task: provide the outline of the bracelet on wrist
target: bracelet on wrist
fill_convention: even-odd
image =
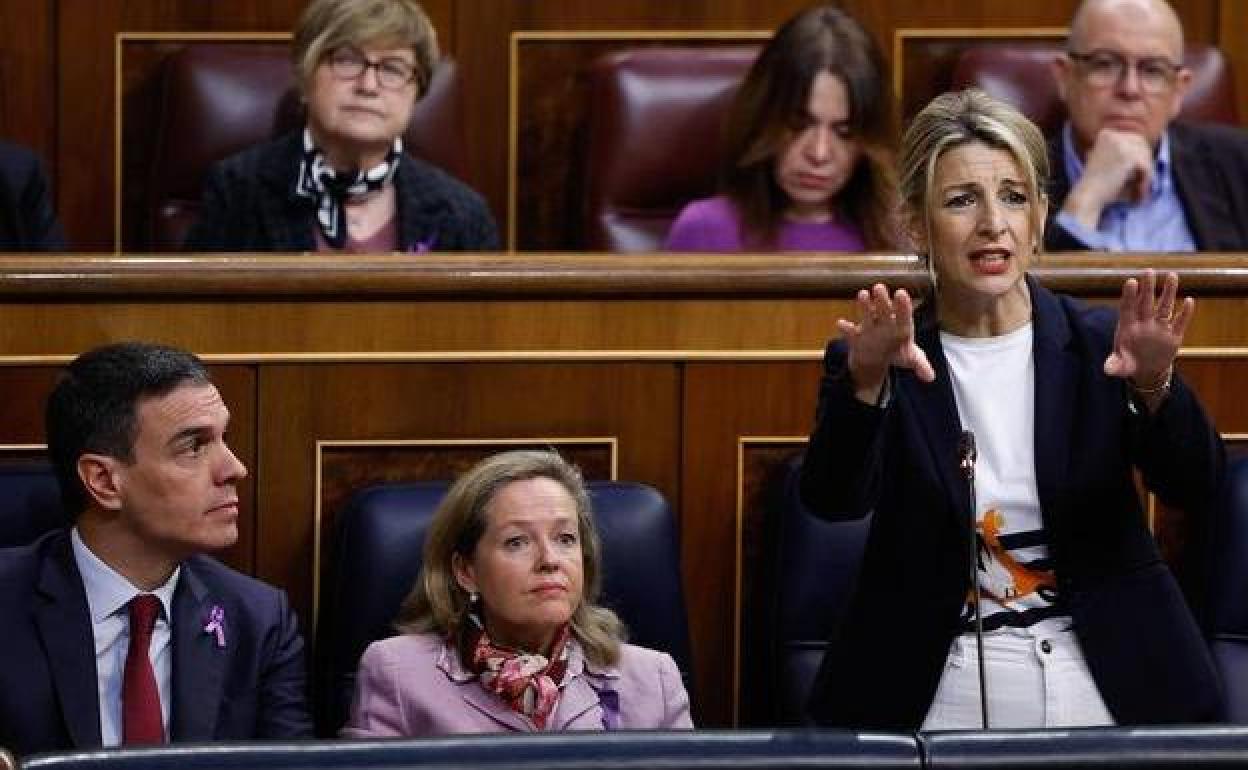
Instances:
[[[1168,393],[1171,387],[1174,369],[1172,364],[1166,370],[1163,376],[1157,383],[1147,386],[1142,386],[1133,379],[1128,378],[1128,382],[1132,390],[1138,394],[1147,396]]]

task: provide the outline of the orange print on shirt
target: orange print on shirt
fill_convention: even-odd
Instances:
[[[1055,583],[1052,571],[1030,569],[1018,562],[1001,544],[999,539],[1004,523],[1004,518],[996,509],[987,510],[977,526],[980,538],[980,562],[979,576],[981,592],[1002,604],[1010,600],[1028,596],[1043,587],[1052,587]]]

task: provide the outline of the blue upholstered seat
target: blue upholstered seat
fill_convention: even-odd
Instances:
[[[42,462],[0,464],[0,547],[23,545],[31,542],[46,532],[66,525],[69,519],[64,512],[57,482],[49,464]]]
[[[1248,456],[1242,456],[1228,463],[1227,474],[1227,512],[1224,531],[1213,533],[1214,560],[1211,566],[1210,604],[1211,648],[1223,679],[1227,721],[1248,725]]]
[[[775,674],[777,684],[776,719],[779,724],[800,724],[805,722],[805,704],[828,640],[844,616],[853,592],[871,519],[835,523],[822,520],[810,513],[800,501],[798,486],[802,457],[798,456],[790,462],[774,498],[779,520],[776,599],[777,605],[774,652]]]

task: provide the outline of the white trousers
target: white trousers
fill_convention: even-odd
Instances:
[[[984,635],[984,656],[987,681],[989,728],[1026,728],[1113,725],[1113,720],[1088,669],[1073,631],[1039,632],[1036,637],[1000,630]],[[922,730],[975,729],[982,727],[976,646],[974,634],[963,634],[953,640],[938,689],[922,726]]]

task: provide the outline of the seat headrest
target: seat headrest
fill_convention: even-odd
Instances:
[[[587,162],[586,248],[597,251],[653,251],[660,248],[672,221],[687,202],[715,193],[720,157],[721,124],[736,89],[757,56],[758,46],[660,47],[620,51],[603,56],[592,65]]]

